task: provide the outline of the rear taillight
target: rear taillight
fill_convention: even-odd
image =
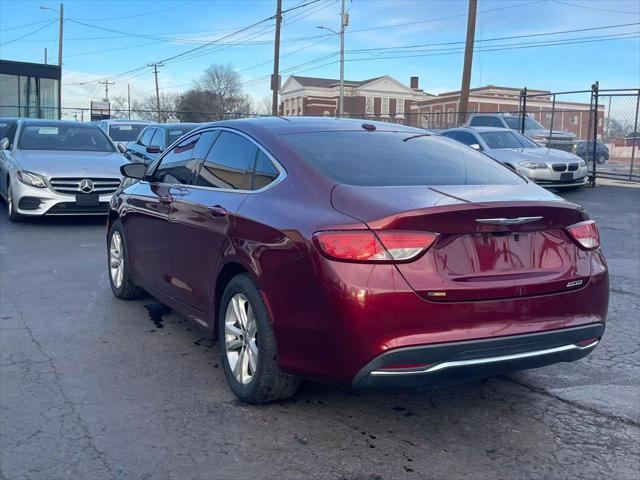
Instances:
[[[600,247],[600,239],[597,227],[593,220],[588,220],[566,227],[567,231],[570,235],[580,247],[586,250],[593,250]]]
[[[409,261],[416,258],[430,247],[438,237],[437,233],[423,232],[391,231],[381,231],[375,232],[368,230],[360,231],[328,231],[315,233],[314,239],[321,252],[329,258],[342,261],[384,263]]]

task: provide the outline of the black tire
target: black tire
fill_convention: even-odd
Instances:
[[[300,384],[300,378],[282,372],[278,367],[276,342],[271,319],[258,287],[252,278],[247,274],[239,274],[231,279],[223,293],[218,319],[218,341],[221,361],[226,379],[232,391],[243,402],[251,404],[260,404],[288,398],[294,395]],[[244,384],[237,380],[232,372],[226,350],[225,317],[231,298],[238,293],[245,296],[253,312],[257,326],[256,342],[258,346],[257,366],[249,382]]]
[[[111,226],[107,242],[107,265],[109,281],[113,294],[120,299],[126,300],[143,298],[145,294],[144,290],[133,283],[129,276],[129,264],[126,243],[122,226],[120,220],[116,220]],[[116,233],[120,236],[121,242],[122,259],[121,260],[123,270],[122,275],[122,279],[119,286],[115,284],[111,267],[111,259],[110,252],[113,240]]]
[[[7,187],[7,200],[6,198],[8,218],[12,222],[19,222],[24,219],[23,215],[19,214],[15,209],[15,205],[13,197],[11,185],[10,180],[8,180]]]

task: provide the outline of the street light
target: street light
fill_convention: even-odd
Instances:
[[[62,68],[63,37],[64,9],[64,4],[59,4],[59,10],[54,8],[46,6],[40,6],[39,8],[43,10],[50,10],[54,12],[59,15],[59,28],[58,51],[58,65],[60,69],[60,78],[58,81],[58,118],[61,119],[62,113],[61,101],[62,101],[61,94]]]
[[[339,32],[325,26],[318,26],[317,28],[326,30],[340,36],[341,43],[340,50],[340,81],[339,104],[339,116],[342,117],[344,113],[344,36],[345,28],[348,24],[348,17],[345,13],[345,0],[342,0],[341,13],[341,27]]]

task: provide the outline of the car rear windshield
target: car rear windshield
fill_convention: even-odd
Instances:
[[[490,149],[503,149],[526,148],[540,148],[537,144],[524,136],[508,131],[494,131],[490,132],[485,132],[479,133],[485,142],[486,142]]]
[[[483,154],[460,146],[459,142],[433,134],[400,132],[332,131],[289,134],[281,136],[302,158],[321,173],[339,183],[362,186],[441,185],[491,185],[524,183],[522,179],[500,164]]]
[[[168,130],[168,141],[167,145],[170,145],[177,140],[182,136],[195,128],[198,125],[189,125],[184,127],[176,128],[172,128]]]
[[[522,121],[520,117],[510,116],[504,116],[503,118],[507,124],[509,128],[516,130],[521,130],[521,121]],[[525,117],[525,130],[544,129],[542,125],[535,120],[529,117]]]
[[[109,126],[109,135],[113,141],[120,142],[131,142],[136,140],[139,134],[146,126],[145,124],[113,124]]]
[[[96,127],[59,125],[26,125],[21,131],[19,143],[19,148],[25,150],[54,150],[112,152],[114,151],[113,145],[108,140],[102,131]]]

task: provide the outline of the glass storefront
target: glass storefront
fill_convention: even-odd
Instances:
[[[53,119],[58,119],[58,85],[59,79],[43,77],[43,70],[48,74],[51,67],[56,68],[59,77],[59,70],[56,66],[33,64],[18,62],[1,61],[0,67],[0,117],[19,117]]]

